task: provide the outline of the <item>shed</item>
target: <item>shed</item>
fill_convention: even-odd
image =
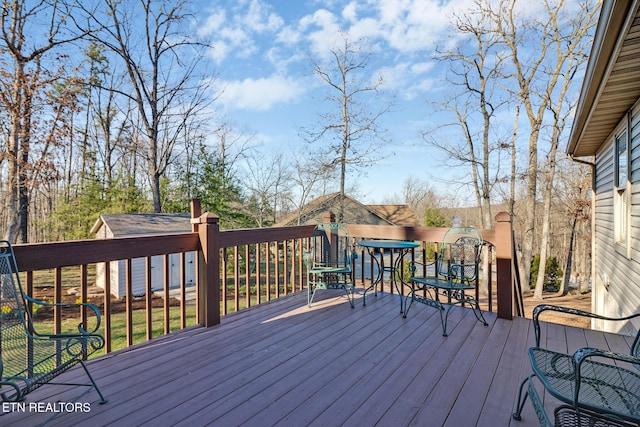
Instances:
[[[90,231],[99,239],[104,239],[122,237],[137,237],[158,234],[191,232],[190,216],[186,214],[103,214],[98,219]],[[115,297],[120,298],[126,295],[125,272],[125,260],[110,262],[110,274],[111,292]],[[146,294],[146,270],[144,258],[132,259],[132,293],[136,296]],[[153,291],[162,291],[164,286],[163,273],[163,256],[153,256],[151,260],[151,287]],[[169,254],[169,285],[171,289],[180,287],[180,254]],[[185,286],[195,286],[195,252],[185,253]],[[96,274],[96,285],[104,289],[104,277],[105,263],[98,263]]]

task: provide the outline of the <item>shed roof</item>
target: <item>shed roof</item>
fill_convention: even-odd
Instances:
[[[146,235],[153,234],[191,232],[190,214],[159,214],[104,214],[100,216],[90,231],[93,233],[97,233],[103,225],[109,228],[114,237],[133,235]]]

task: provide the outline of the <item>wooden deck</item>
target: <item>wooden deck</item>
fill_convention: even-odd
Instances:
[[[368,297],[364,308],[358,298],[355,310],[350,308],[343,295],[324,291],[325,298],[306,308],[306,293],[299,293],[224,317],[221,324],[208,329],[197,327],[171,334],[91,361],[88,366],[110,403],[101,406],[94,390],[79,398],[85,411],[63,413],[50,420],[48,425],[236,426],[305,425],[328,426],[346,425],[361,426],[533,426],[538,424],[529,402],[520,422],[511,419],[520,382],[530,371],[526,350],[533,342],[533,328],[529,319],[517,318],[513,321],[499,319],[487,312],[488,328],[477,322],[470,309],[454,308],[449,319],[449,337],[442,337],[439,314],[436,309],[419,304],[413,306],[407,319],[400,317],[398,297],[387,294]],[[542,336],[549,347],[563,349],[588,345],[626,351],[628,338],[587,330],[550,324]],[[0,425],[30,426],[45,422],[52,414],[30,410],[30,402],[68,402],[78,397],[83,389],[47,385],[30,395],[24,411],[4,412],[0,417]],[[84,373],[78,368],[64,374],[67,380],[84,381]]]

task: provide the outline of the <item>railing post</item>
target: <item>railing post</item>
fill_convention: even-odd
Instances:
[[[512,220],[510,215],[505,212],[501,212],[496,215],[495,226],[495,235],[497,282],[497,293],[498,317],[510,320],[513,320],[513,291],[512,268]]]
[[[200,199],[195,198],[190,201],[190,211],[191,231],[197,234],[198,230],[199,217],[202,215],[201,204]],[[199,299],[198,297],[200,285],[198,274],[199,268],[199,257],[197,253],[194,260],[195,277],[196,293],[196,299],[195,301],[196,305],[195,309],[197,317],[200,312],[199,307]],[[181,315],[184,322],[186,319],[186,313],[183,309]],[[199,318],[198,316],[195,321],[199,322]],[[183,303],[185,302],[183,299]]]
[[[330,223],[336,222],[336,218],[334,213],[330,211],[328,211],[324,213],[322,217],[322,222],[325,223]]]
[[[205,213],[198,218],[192,219],[192,223],[198,224],[198,231],[201,249],[198,253],[198,321],[202,327],[207,327],[212,326],[220,323],[220,257],[219,234],[219,217],[210,213]]]

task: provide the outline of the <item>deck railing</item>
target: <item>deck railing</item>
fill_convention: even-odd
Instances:
[[[486,283],[486,308],[490,311],[494,311],[494,301],[497,306],[498,317],[510,319],[514,316],[514,288],[512,267],[512,260],[513,252],[511,219],[507,213],[503,212],[497,215],[495,219],[495,229],[481,230],[488,251],[487,265],[485,265],[483,282]],[[413,260],[418,259],[426,260],[426,244],[434,242],[440,242],[448,228],[425,227],[409,227],[349,224],[348,228],[351,236],[357,240],[369,238],[407,240],[422,242],[421,248],[412,251],[407,257]],[[371,265],[366,269],[364,261],[368,255],[365,250],[361,250],[356,265],[356,270],[362,278],[372,276]],[[394,286],[386,286],[383,289],[394,293]],[[393,262],[393,258],[388,261]]]
[[[185,253],[197,252],[195,298],[196,322],[203,326],[219,324],[221,315],[301,290],[306,286],[306,273],[303,263],[303,253],[314,225],[232,230],[220,230],[217,216],[207,213],[200,215],[196,208],[192,214],[193,232],[136,237],[14,245],[19,270],[24,274],[25,291],[32,296],[38,284],[37,273],[43,271],[53,271],[53,302],[62,302],[65,296],[63,291],[70,285],[79,287],[79,301],[87,302],[89,285],[88,274],[89,267],[99,263],[105,263],[103,274],[104,289],[101,307],[106,342],[105,353],[113,350],[113,334],[126,335],[125,346],[133,344],[134,328],[131,264],[133,259],[142,258],[146,260],[144,330],[146,340],[154,336],[154,325],[163,324],[161,333],[168,333],[173,329],[187,327],[187,286],[184,279],[187,266]],[[483,236],[495,250],[497,301],[498,316],[509,319],[513,317],[511,221],[508,214],[497,215],[495,230],[483,230]],[[446,228],[379,226],[347,224],[350,233],[355,239],[380,238],[436,242],[441,239]],[[125,260],[126,271],[125,278],[126,285],[124,331],[113,331],[110,262]],[[179,321],[177,325],[170,320],[169,254],[180,254]],[[152,257],[161,257],[163,272],[163,307],[154,307],[152,298],[151,275]],[[63,283],[63,271],[70,268],[79,269],[79,283]],[[55,310],[53,314],[53,332],[62,331],[63,311]],[[362,273],[361,277],[371,277],[364,267],[366,256],[363,251],[356,266]]]

